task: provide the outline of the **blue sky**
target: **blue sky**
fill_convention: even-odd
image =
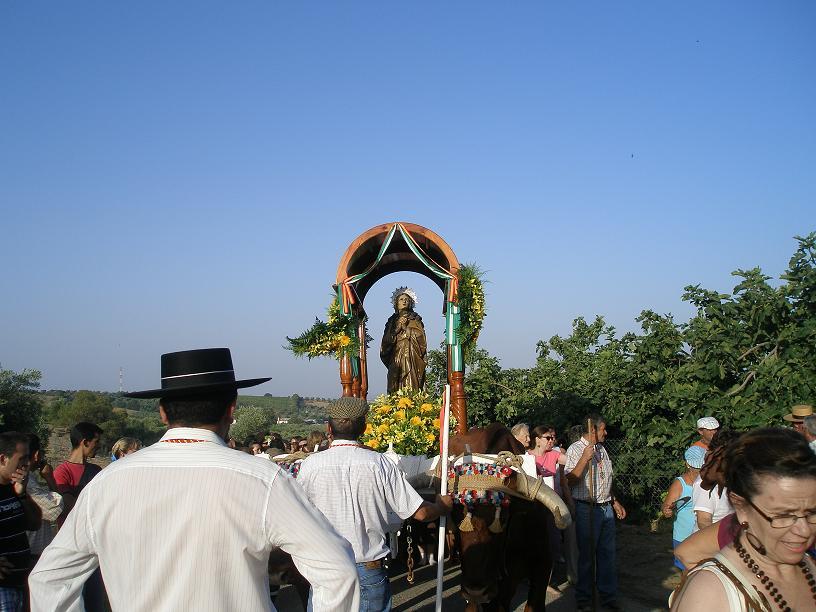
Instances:
[[[679,298],[688,283],[730,291],[732,269],[758,266],[778,276],[796,247],[793,236],[816,230],[816,114],[816,4],[801,2],[517,2],[288,3],[276,2],[4,3],[0,10],[0,194],[3,276],[0,337],[1,367],[41,369],[45,388],[117,389],[119,366],[130,390],[157,386],[160,353],[204,346],[231,346],[239,376],[273,376],[259,393],[335,396],[341,392],[334,360],[295,360],[281,346],[324,313],[339,257],[356,235],[377,224],[401,219],[429,227],[445,238],[463,262],[475,262],[488,271],[488,314],[481,344],[509,368],[532,364],[536,340],[568,332],[573,318],[600,314],[624,332],[645,307],[686,320],[692,311]],[[442,337],[438,290],[422,276],[397,274],[379,281],[366,300],[376,346],[388,314],[388,297],[397,284],[415,285],[431,343]],[[384,368],[371,371],[372,392],[384,390]]]

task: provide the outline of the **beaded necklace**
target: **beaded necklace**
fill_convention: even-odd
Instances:
[[[170,439],[162,440],[162,442],[169,443],[189,443],[206,442],[206,440],[181,438],[177,438],[175,439]]]
[[[734,541],[735,549],[752,574],[754,574],[760,581],[762,585],[780,609],[784,612],[794,612],[788,604],[779,590],[767,574],[758,565],[741,543],[740,538]],[[816,601],[816,579],[811,572],[807,563],[804,558],[798,564],[810,588],[812,598]]]

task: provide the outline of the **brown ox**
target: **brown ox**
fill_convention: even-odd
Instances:
[[[303,610],[307,610],[307,605],[310,586],[309,582],[300,574],[293,561],[291,555],[278,548],[274,548],[270,553],[268,568],[269,579],[270,585],[280,587],[289,584],[293,585],[303,606]]]
[[[545,610],[547,587],[552,568],[547,524],[553,521],[562,526],[569,521],[568,510],[546,486],[536,492],[536,501],[512,497],[509,506],[501,511],[502,532],[492,533],[489,528],[494,519],[494,506],[487,504],[473,506],[471,513],[472,531],[459,531],[459,553],[461,560],[461,594],[467,602],[466,611],[471,612],[480,609],[486,610],[509,611],[512,598],[521,580],[528,577],[530,586],[525,612]],[[522,446],[503,425],[495,423],[484,429],[473,429],[461,436],[452,437],[450,442],[451,454],[458,454],[464,451],[467,444],[473,453],[495,454],[502,451],[511,451],[515,454],[524,453]],[[536,481],[523,474],[514,473],[505,484],[508,488],[529,493]],[[450,519],[457,525],[464,519],[465,509],[457,503]]]

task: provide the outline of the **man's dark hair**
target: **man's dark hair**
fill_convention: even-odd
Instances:
[[[329,423],[334,439],[356,440],[362,435],[366,427],[366,420],[364,415],[353,419],[336,419],[330,418]]]
[[[162,398],[159,403],[163,408],[170,424],[186,426],[211,425],[218,423],[224,416],[228,408],[237,399],[237,390],[231,388],[230,390],[177,398],[168,399]]]
[[[79,422],[72,427],[70,434],[70,439],[73,449],[77,449],[84,440],[92,440],[96,435],[100,435],[104,432],[100,427],[95,424],[87,422]]]
[[[13,455],[16,452],[18,444],[23,443],[28,444],[29,440],[28,434],[15,431],[10,431],[6,432],[0,433],[0,453],[9,456]]]
[[[589,426],[591,423],[592,430],[596,431],[601,424],[606,422],[604,418],[600,414],[596,413],[591,413],[586,415],[583,419],[581,423],[581,432],[585,434],[590,432]]]
[[[272,432],[269,437],[269,448],[275,448],[280,450],[284,450],[284,443],[281,435],[276,432]]]
[[[42,447],[40,439],[36,434],[28,434],[29,457],[32,458],[36,452],[41,451]]]

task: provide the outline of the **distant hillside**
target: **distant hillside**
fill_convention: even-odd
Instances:
[[[326,409],[331,400],[320,398],[305,398],[296,394],[286,397],[267,396],[239,395],[238,400],[238,407],[253,406],[272,410],[276,416],[305,421],[312,420],[322,423],[326,417]],[[124,397],[121,393],[101,392],[95,392],[101,396],[108,397],[114,407],[125,409],[132,415],[137,412],[146,413],[153,413],[158,411],[158,399],[140,399]],[[77,392],[73,390],[49,390],[40,392],[44,403],[47,407],[57,401],[71,402]]]
[[[259,396],[239,395],[238,402],[239,407],[248,406],[270,409],[279,417],[285,417],[291,419],[298,419],[302,421],[312,420],[322,423],[327,417],[326,410],[330,401],[322,398],[304,398],[295,394],[288,397],[277,397],[269,395]]]

